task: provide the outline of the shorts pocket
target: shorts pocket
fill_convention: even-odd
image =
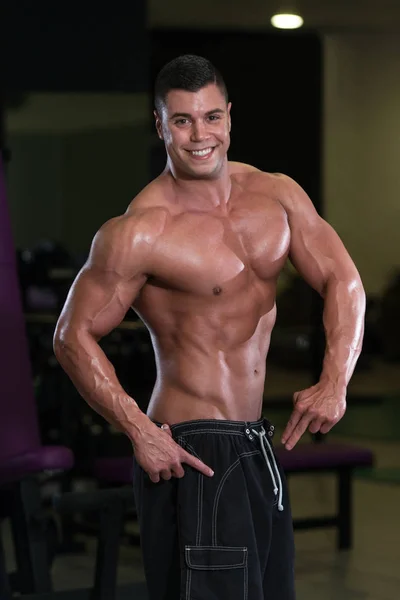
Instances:
[[[248,600],[248,575],[247,558],[248,552],[246,547],[204,546],[185,546],[185,565],[181,596],[182,600],[219,600],[224,597],[230,600]]]

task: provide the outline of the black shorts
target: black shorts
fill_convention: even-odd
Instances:
[[[180,479],[174,477],[154,484],[134,459],[134,492],[140,528],[142,553],[149,600],[294,600],[294,545],[292,520],[285,478],[272,449],[273,426],[263,418],[256,422],[243,422],[220,420],[201,420],[182,422],[171,427],[174,440],[189,453],[197,457],[214,470],[214,476],[210,478],[184,463],[185,476]]]

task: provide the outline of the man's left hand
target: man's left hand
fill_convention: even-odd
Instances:
[[[314,434],[318,432],[325,434],[342,418],[346,410],[346,389],[338,391],[330,384],[323,384],[319,383],[307,389],[294,394],[294,409],[288,423],[282,436],[282,442],[289,451],[293,448],[307,429]]]

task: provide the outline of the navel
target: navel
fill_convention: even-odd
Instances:
[[[217,286],[213,288],[213,294],[216,295],[220,295],[222,292],[222,288],[218,286]]]

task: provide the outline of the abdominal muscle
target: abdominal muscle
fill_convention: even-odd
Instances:
[[[226,322],[218,327],[204,319],[187,317],[171,330],[165,323],[162,331],[159,335],[151,328],[151,332],[157,367],[157,378],[147,412],[151,419],[172,425],[179,422],[200,419],[224,419],[240,421],[254,421],[261,417],[264,388],[266,359],[276,314],[275,307],[261,317],[244,317],[233,322]]]

